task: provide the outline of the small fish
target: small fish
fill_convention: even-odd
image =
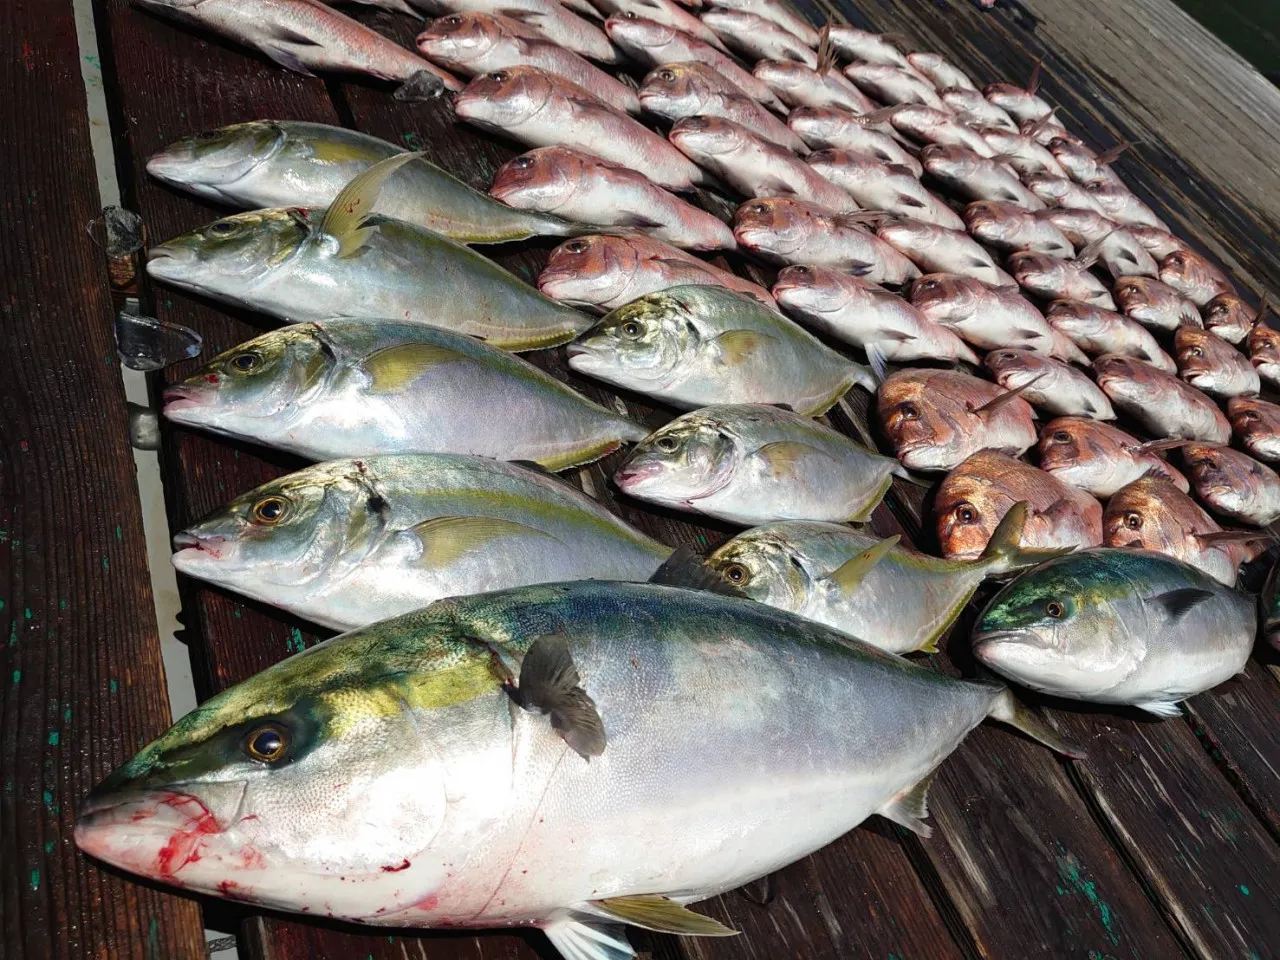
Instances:
[[[1025,88],[1008,82],[997,82],[986,85],[982,91],[987,100],[1010,114],[1019,124],[1031,121],[1039,121],[1053,113],[1053,109],[1047,102],[1037,95],[1041,74],[1041,66],[1038,61]]]
[[[842,150],[823,150],[812,153],[807,159],[808,164],[824,178],[843,189],[865,208],[910,217],[955,230],[963,230],[963,222],[943,200],[924,188],[909,168],[884,163],[871,157]]]
[[[1190,489],[1186,477],[1156,454],[1162,444],[1147,444],[1110,424],[1082,417],[1059,417],[1043,425],[1037,449],[1042,469],[1064,482],[1077,487],[1101,499],[1109,498],[1126,485],[1146,476],[1154,476],[1168,481],[1184,492]]]
[[[943,110],[948,109],[931,83],[911,68],[905,69],[894,65],[863,62],[855,62],[844,68],[844,75],[867,95],[887,104],[920,103]]]
[[[412,5],[424,8],[434,15],[479,13],[503,16],[521,23],[552,43],[576,54],[606,64],[617,64],[623,59],[599,27],[593,21],[600,15],[591,4],[585,4],[587,10],[574,6],[583,16],[571,11],[572,4],[551,0],[410,0]]]
[[[978,241],[1008,252],[1024,250],[1066,259],[1075,257],[1075,247],[1065,234],[1049,221],[1037,216],[1021,203],[984,200],[968,204],[962,215],[969,233]]]
[[[712,7],[751,12],[787,30],[808,47],[818,48],[820,41],[819,31],[793,6],[785,0],[716,0]]]
[[[977,92],[977,86],[966,73],[938,54],[918,52],[906,54],[906,59],[915,70],[930,80],[939,91],[958,89]]]
[[[688,284],[717,284],[744,294],[776,312],[776,304],[764,288],[653,238],[636,235],[621,236],[595,235],[576,238],[560,245],[552,251],[537,282],[542,293],[561,302],[606,311],[613,310],[646,294]]]
[[[533,27],[501,15],[471,12],[452,14],[429,22],[416,39],[416,45],[423,56],[462,75],[470,77],[518,66],[531,66],[561,77],[586,90],[614,108],[632,114],[638,113],[640,108],[635,92],[575,53],[545,38]]]
[[[782,307],[799,318],[808,326],[837,339],[864,348],[874,347],[888,362],[903,363],[922,360],[965,361],[976,365],[979,359],[968,346],[952,331],[928,319],[907,301],[864,279],[818,266],[797,265],[782,269],[772,290],[774,297]]]
[[[1073,181],[1046,170],[1025,170],[1026,164],[1021,164],[1015,159],[1010,159],[1011,164],[1018,170],[1027,189],[1050,208],[1085,211],[1098,217],[1106,217],[1105,212],[1088,191]]]
[[[1276,332],[1263,323],[1258,323],[1264,311],[1256,311],[1237,295],[1228,293],[1216,296],[1202,308],[1202,318],[1206,328],[1229,343],[1238,344],[1247,340],[1247,348],[1264,379],[1280,382],[1280,369],[1269,374],[1257,361],[1258,353],[1266,343],[1272,343],[1273,355],[1268,362],[1280,364],[1280,337],[1270,337]]]
[[[1179,375],[1194,387],[1212,395],[1221,397],[1242,396],[1256,396],[1261,390],[1260,376],[1248,358],[1228,343],[1209,331],[1193,326],[1178,327],[1175,337]]]
[[[582,88],[556,75],[528,66],[517,66],[478,76],[455,98],[454,107],[458,117],[531,146],[575,146],[602,158],[638,171],[659,185],[678,192],[687,191],[706,180],[704,173],[663,138]]]
[[[1135,358],[1116,355],[1102,355],[1094,361],[1097,383],[1121,412],[1127,414],[1157,437],[1192,439],[1225,444],[1230,438],[1230,425],[1216,404],[1203,393],[1174,376]]]
[[[748,62],[763,60],[790,60],[817,69],[818,56],[815,50],[786,29],[750,11],[726,9],[711,9],[701,14],[700,20],[719,36],[729,48],[743,55]]]
[[[1049,223],[1061,231],[1076,247],[1084,247],[1098,242],[1119,229],[1119,225],[1107,218],[1097,210],[1092,208],[1050,206],[1036,213],[1036,217]],[[1027,179],[1035,180],[1034,176]]]
[[[991,128],[1002,130],[1014,134],[1019,134],[1019,126],[1008,113],[983,97],[980,91],[953,87],[939,90],[939,94],[946,106],[956,114],[958,119],[976,129]]]
[[[1280,518],[1280,475],[1247,455],[1221,445],[1191,443],[1181,448],[1182,457],[1196,496],[1218,514],[1240,522],[1265,527]]]
[[[670,130],[669,139],[683,154],[720,178],[746,197],[782,195],[809,201],[839,212],[850,212],[858,208],[852,197],[790,151],[760,137],[744,126],[722,117],[695,116],[681,119]]]
[[[899,461],[910,469],[925,471],[949,471],[979,450],[992,449],[1019,456],[1036,443],[1033,409],[1020,397],[994,384],[957,371],[934,369],[905,369],[890,375],[877,391],[877,415]]]
[[[775,93],[780,101],[792,108],[839,109],[855,116],[870,113],[878,106],[835,69],[822,73],[802,63],[785,60],[760,60],[753,69],[753,75]]]
[[[284,68],[307,75],[317,72],[358,73],[405,84],[419,74],[429,75],[432,83],[454,92],[462,88],[460,81],[372,29],[316,0],[264,0],[249,7],[235,0],[136,0],[139,5],[160,15],[199,28],[207,29],[257,50]]]
[[[606,315],[596,329],[567,348],[571,369],[684,409],[722,403],[784,404],[803,416],[816,416],[826,411],[855,384],[874,391],[876,381],[869,370],[831,350],[798,325],[745,296],[720,287],[692,285],[648,294]]]
[[[998,201],[1015,205],[1029,211],[1044,210],[1045,203],[1026,188],[1011,169],[1002,162],[985,157],[961,146],[946,146],[932,143],[920,152],[920,161],[925,170],[967,200]]]
[[[638,444],[614,475],[615,484],[627,495],[668,508],[691,511],[745,527],[784,519],[866,523],[890,487],[894,476],[907,476],[903,467],[893,458],[882,456],[810,418],[773,406],[754,404],[711,405],[674,419]]]
[[[171,421],[270,446],[316,461],[388,453],[455,453],[534,462],[554,472],[588,463],[646,435],[643,427],[590,401],[524,360],[467,336],[419,324],[387,320],[328,320],[288,326],[265,334],[222,353],[181,382],[164,390],[164,416]]]
[[[749,97],[710,66],[700,63],[676,63],[658,66],[645,77],[638,92],[639,99],[644,110],[673,123],[686,117],[699,115],[723,117],[748,127],[763,138],[802,155],[809,152],[803,140],[776,116],[756,101]]]
[[[1049,141],[1048,147],[1062,167],[1074,181],[1082,185],[1095,182],[1104,182],[1118,184],[1123,183],[1110,166],[1131,144],[1123,142],[1108,150],[1098,153],[1067,138],[1056,137]]]
[[[897,45],[902,39],[894,35],[876,33],[862,30],[846,25],[831,25],[829,32],[830,43],[837,51],[848,59],[874,64],[886,64],[910,71],[915,69]]]
[[[996,382],[1007,390],[1018,390],[1028,402],[1054,416],[1079,416],[1102,420],[1115,419],[1115,414],[1107,397],[1085,374],[1057,360],[1039,355],[1026,349],[1004,349],[989,352],[984,359],[984,364]]]
[[[781,113],[786,111],[768,86],[741,67],[734,59],[707,43],[673,27],[629,13],[612,15],[606,20],[605,29],[610,39],[635,60],[650,68],[681,62],[697,62],[709,65],[749,96],[768,107]]]
[[[1040,297],[1051,300],[1062,299],[1083,301],[1112,311],[1117,306],[1107,287],[1089,271],[1094,258],[1090,251],[1081,251],[1079,259],[1068,260],[1028,251],[1015,252],[1008,257],[1009,269],[1021,287]]]
[[[1232,428],[1246,450],[1255,457],[1266,462],[1280,462],[1280,406],[1257,398],[1234,397],[1227,402],[1227,410]]]
[[[1057,351],[1052,330],[1042,314],[1027,300],[1013,290],[999,289],[971,278],[942,274],[931,274],[916,280],[911,289],[911,302],[928,318],[953,330],[969,343],[983,351],[1010,346],[1025,346],[1045,355],[1054,355]]]
[[[973,635],[974,654],[980,661],[1004,677],[1050,695],[1097,703],[1135,706],[1160,718],[1179,717],[1181,701],[1215,686],[1245,669],[1257,629],[1256,605],[1251,598],[1224,587],[1190,566],[1153,552],[1103,549],[1058,558],[1023,574],[996,595],[981,616]]]
[[[1186,244],[1166,229],[1130,223],[1128,229],[1151,255],[1158,260],[1179,249],[1186,249]]]
[[[998,266],[989,253],[963,230],[954,230],[907,217],[894,217],[881,222],[876,231],[878,237],[895,248],[927,273],[942,273],[969,277],[997,287],[1012,286],[1014,279]]]
[[[679,4],[668,0],[591,0],[595,7],[599,7],[596,16],[625,16],[628,12],[651,21],[669,26],[704,42],[726,54],[731,53],[713,30]]]
[[[779,197],[753,199],[739,207],[734,216],[734,235],[739,245],[772,261],[787,264],[810,264],[848,272],[876,283],[903,284],[921,275],[919,269],[896,249],[864,228],[857,214],[846,215],[800,200]]]
[[[1035,214],[1037,219],[1060,230],[1075,245],[1081,248],[1090,247],[1096,254],[1098,262],[1104,265],[1116,280],[1126,276],[1146,276],[1154,278],[1158,272],[1158,264],[1129,228],[1121,227],[1094,210],[1050,207]]]
[[[577,223],[635,228],[677,247],[698,250],[733,249],[736,245],[732,231],[721,220],[662,189],[640,173],[569,147],[543,147],[507,161],[496,173],[490,195],[513,207],[552,214]]]
[[[1028,507],[1019,542],[1024,549],[1057,550],[1095,546],[1102,543],[1102,506],[1095,498],[1037,468],[994,450],[983,450],[969,457],[950,472],[938,489],[934,507],[937,536],[944,558],[973,560],[982,555],[1001,521],[1015,503],[1025,501]]]
[[[1091,354],[1115,354],[1136,357],[1169,374],[1177,374],[1176,362],[1161,349],[1159,343],[1145,327],[1116,312],[1078,301],[1054,300],[1047,308],[1045,316],[1052,328],[1067,336],[1084,351]]]
[[[796,106],[789,115],[787,125],[813,149],[835,149],[864,154],[888,164],[895,164],[908,168],[917,179],[924,172],[921,163],[903,148],[892,136],[858,123],[846,110],[835,107],[820,107]]]
[[[1153,227],[1167,232],[1169,228],[1153,211],[1124,185],[1104,182],[1094,182],[1083,187],[1094,199],[1105,215],[1123,225]]]
[[[1090,196],[1070,180],[1051,152],[1031,138],[1019,132],[1012,132],[1000,127],[979,127],[978,131],[992,148],[1000,159],[1007,163],[1023,177],[1025,185],[1050,206],[1080,205],[1077,203],[1055,202],[1058,194],[1073,198]],[[1046,179],[1065,181],[1068,187],[1057,185],[1042,192],[1037,187],[1035,181]],[[1100,209],[1094,201],[1090,200],[1091,208]]]
[[[1145,277],[1124,277],[1115,284],[1115,296],[1124,314],[1146,326],[1175,332],[1180,326],[1189,325],[1202,328],[1203,322],[1196,306],[1171,287],[1157,280]]]
[[[978,158],[991,159],[996,152],[981,135],[961,122],[947,109],[940,109],[922,104],[907,103],[890,106],[861,118],[863,122],[869,125],[887,120],[895,130],[917,142],[939,147],[957,148],[959,152],[952,155],[955,162],[968,162],[969,157],[976,154]],[[941,155],[947,156],[945,149]]]
[[[1186,249],[1173,251],[1161,260],[1159,266],[1159,279],[1180,293],[1199,307],[1204,307],[1220,295],[1236,295],[1236,291],[1230,280],[1216,265],[1197,253]]]
[[[1025,504],[1012,509],[980,558],[973,561],[947,560],[924,555],[898,545],[896,537],[884,541],[839,524],[782,520],[745,531],[718,548],[699,565],[722,587],[765,604],[832,627],[852,636],[870,637],[875,645],[892,653],[937,653],[937,640],[944,635],[984,580],[1047,559],[1045,552],[1025,550],[1018,544]]]
[[[401,147],[346,128],[305,122],[264,120],[230,125],[174,141],[147,160],[147,171],[158,179],[212,201],[246,209],[277,207],[328,207],[348,183],[375,164],[403,153]],[[479,192],[423,158],[418,157],[406,163],[384,182],[372,211],[420,226],[463,243],[502,243],[538,235],[563,236],[574,234],[576,226],[559,218],[512,210]]]
[[[347,630],[426,606],[438,599],[526,584],[598,577],[605,579],[648,579],[672,551],[635,530],[576,488],[553,476],[487,458],[444,454],[375,455],[313,465],[252,490],[174,537],[173,564],[180,572],[273,605],[327,627]]]
[[[1227,586],[1235,585],[1239,566],[1253,557],[1259,548],[1235,536],[1224,537],[1222,528],[1185,492],[1172,483],[1157,477],[1147,476],[1131,483],[1115,493],[1108,501],[1103,519],[1105,543],[1110,547],[1123,547],[1154,551],[1173,557],[1202,571]],[[1259,533],[1260,540],[1269,539],[1269,534]]]
[[[416,155],[404,154],[374,165],[347,185],[324,214],[297,208],[277,208],[233,215],[150,249],[147,270],[152,279],[294,322],[332,318],[390,318],[433,325],[484,339],[494,346],[514,350],[544,348],[568,341],[591,325],[591,318],[553,301],[470,248],[417,226],[363,211],[375,209],[381,182]]]

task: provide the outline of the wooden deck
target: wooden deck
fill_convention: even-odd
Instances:
[[[106,271],[83,227],[98,211],[70,0],[10,0],[0,6],[0,139],[5,229],[0,236],[3,412],[0,446],[0,957],[200,958],[203,954],[196,903],[85,861],[70,842],[74,808],[93,782],[168,722],[111,327]],[[777,876],[767,905],[732,892],[704,908],[745,935],[721,940],[684,940],[632,931],[633,943],[661,960],[893,958],[1270,958],[1280,956],[1280,679],[1273,655],[1261,652],[1242,677],[1192,701],[1185,720],[1160,721],[1053,704],[1052,722],[1088,748],[1089,759],[1071,764],[1003,729],[980,727],[942,768],[929,797],[936,833],[925,842],[877,818]],[[1280,290],[1280,93],[1165,0],[1006,0],[986,14],[968,0],[877,0],[853,7],[825,2],[806,11],[905,36],[949,56],[980,80],[1024,78],[1043,57],[1046,94],[1070,128],[1103,146],[1120,139],[1144,142],[1118,165],[1127,182],[1178,232],[1233,272],[1242,288]],[[123,0],[97,0],[99,37],[124,205],[142,214],[151,240],[162,240],[214,219],[219,212],[145,177],[144,160],[168,140],[222,124],[263,117],[345,124],[418,150],[482,190],[514,148],[455,124],[447,103],[403,105],[379,85],[298,77],[231,46],[152,18]],[[508,960],[554,956],[538,934],[395,934],[217,907],[240,923],[242,956],[267,960]],[[312,629],[265,607],[187,580],[183,603],[200,694],[205,697],[314,642]],[[191,431],[166,429],[164,451],[169,518],[175,530],[298,462]],[[208,355],[260,332],[263,323],[159,287],[144,292],[144,309],[201,331]],[[727,535],[616,497],[607,481],[616,457],[577,473],[581,486],[666,543],[715,544]],[[929,547],[919,520],[923,491],[897,486],[872,526]],[[533,279],[551,242],[483,249],[525,279]],[[963,623],[933,664],[946,672],[970,671]],[[529,357],[597,400],[608,393],[567,371],[561,350]],[[866,395],[854,391],[829,420],[847,433],[865,425]],[[390,14],[362,13],[378,29],[409,43],[417,24]],[[186,376],[192,362],[165,372],[168,381]]]

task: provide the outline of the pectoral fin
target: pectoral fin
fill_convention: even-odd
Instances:
[[[970,412],[976,415],[988,416],[1010,402],[1031,387],[1046,375],[1047,371],[1039,374],[1020,386],[1006,391],[981,406],[970,408]]]
[[[591,901],[592,905],[602,912],[623,922],[657,932],[696,936],[733,936],[739,933],[712,918],[696,913],[668,898],[660,895],[639,895]]]
[[[1179,702],[1164,700],[1154,700],[1133,705],[1160,718],[1173,718],[1182,715],[1182,709]]]
[[[867,550],[851,558],[829,574],[827,578],[838,584],[842,590],[848,592],[857,588],[871,569],[891,550],[896,546],[900,539],[900,535],[894,535],[878,542]]]
[[[339,243],[339,257],[352,257],[367,241],[373,229],[362,225],[372,211],[385,181],[404,164],[424,156],[423,152],[409,152],[387,158],[375,164],[351,180],[340,192],[326,211],[320,226],[322,232],[335,238]]]
[[[932,827],[922,821],[928,816],[927,794],[934,772],[930,772],[920,781],[877,811],[882,816],[924,838],[932,837]]]
[[[1201,603],[1211,600],[1215,596],[1211,591],[1189,587],[1172,590],[1154,597],[1150,601],[1160,606],[1169,617],[1175,622],[1179,620]]]
[[[831,459],[825,452],[813,446],[795,441],[777,441],[758,448],[752,455],[764,462],[766,469],[775,479],[794,478],[802,461],[816,456],[827,459]]]
[[[592,699],[581,686],[580,676],[571,656],[567,639],[558,633],[535,638],[524,657],[521,665],[518,687],[511,691],[512,698],[525,710],[537,710],[550,715],[551,726],[574,751],[587,760],[603,753],[606,745],[606,736],[602,720]]]
[[[429,369],[446,363],[469,360],[466,355],[445,347],[423,343],[409,343],[385,348],[370,355],[359,365],[370,378],[370,394],[381,395],[398,393]]]
[[[714,338],[713,342],[719,347],[724,364],[735,365],[744,362],[758,350],[773,342],[775,338],[753,330],[736,329],[727,331]]]
[[[467,553],[481,548],[505,537],[524,536],[544,538],[559,543],[559,539],[541,530],[517,522],[489,516],[444,516],[424,521],[406,530],[420,541],[423,549],[418,564],[431,567],[445,567]]]
[[[624,928],[620,925],[564,917],[552,921],[542,928],[544,933],[565,960],[634,960],[636,953],[626,939]]]

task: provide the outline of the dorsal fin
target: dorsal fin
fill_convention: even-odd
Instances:
[[[976,408],[970,408],[970,412],[976,415],[989,414],[1008,404],[1015,398],[1019,396],[1046,375],[1049,371],[1044,371],[1020,386],[1006,391],[984,404]]]

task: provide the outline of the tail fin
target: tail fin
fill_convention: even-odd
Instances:
[[[990,718],[1011,726],[1056,752],[1073,759],[1085,759],[1086,755],[1083,749],[1058,733],[1033,709],[1017,700],[1011,690],[1004,688],[993,701],[988,714]]]
[[[1023,548],[1020,543],[1029,511],[1028,501],[1019,501],[1012,506],[997,526],[978,561],[990,564],[989,574],[1000,574],[1035,565],[1071,552],[1076,548],[1033,549]]]

